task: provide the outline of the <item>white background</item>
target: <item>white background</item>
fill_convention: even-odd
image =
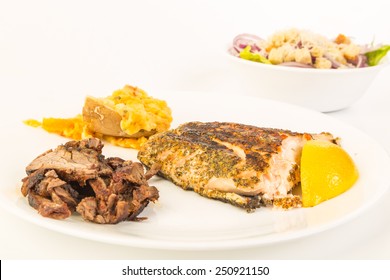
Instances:
[[[18,102],[32,102],[38,95],[66,98],[70,96],[107,95],[126,84],[139,86],[151,94],[158,90],[195,90],[240,93],[240,83],[235,80],[223,55],[227,45],[236,34],[246,32],[266,37],[278,29],[293,27],[309,29],[331,37],[341,33],[352,36],[358,42],[390,42],[390,28],[386,1],[311,1],[307,0],[291,1],[214,1],[210,0],[186,1],[42,1],[18,1],[0,1],[0,112],[0,129],[13,116],[23,116],[23,112],[18,111]],[[13,216],[4,211],[0,212],[0,258],[5,259],[222,259],[390,259],[390,220],[389,193],[378,204],[358,218],[337,228],[303,239],[270,246],[242,250],[201,252],[188,252],[141,249],[112,245],[71,237],[44,229]],[[389,106],[390,102],[389,69],[385,69],[379,76],[364,98],[348,109],[330,114],[355,126],[370,134],[390,152]],[[6,137],[6,130],[0,137]]]
[[[0,74],[17,76],[19,85],[21,76],[31,79],[29,86],[44,91],[56,84],[58,94],[79,94],[88,91],[110,92],[115,88],[127,83],[140,86],[150,91],[157,89],[213,90],[219,89],[239,91],[239,86],[230,79],[225,79],[229,71],[225,67],[223,53],[234,36],[240,33],[253,33],[265,38],[278,29],[294,27],[309,29],[333,38],[340,33],[351,35],[358,42],[386,42],[390,36],[390,28],[386,21],[388,8],[384,7],[384,1],[310,1],[306,0],[290,1],[258,1],[254,0],[232,1],[213,0],[183,1],[168,0],[164,1],[41,1],[17,1],[1,1],[0,12]],[[221,87],[227,82],[228,86]]]

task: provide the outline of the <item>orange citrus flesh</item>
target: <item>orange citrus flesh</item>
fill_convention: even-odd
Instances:
[[[322,140],[310,140],[303,146],[301,161],[301,177],[302,199],[303,207],[312,207],[341,194],[351,188],[357,180],[359,176],[358,170],[352,158],[341,146]]]

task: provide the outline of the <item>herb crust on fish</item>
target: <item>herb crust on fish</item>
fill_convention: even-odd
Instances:
[[[160,169],[159,174],[186,190],[192,190],[203,196],[223,201],[250,211],[265,205],[271,205],[283,208],[301,207],[301,197],[291,194],[292,189],[300,183],[300,155],[305,142],[312,139],[326,139],[332,142],[337,142],[330,133],[311,134],[294,132],[287,130],[271,128],[263,128],[243,124],[224,122],[190,122],[181,125],[177,128],[154,135],[142,146],[138,154],[138,158],[147,168],[159,163]]]

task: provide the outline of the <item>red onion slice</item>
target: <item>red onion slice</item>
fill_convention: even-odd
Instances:
[[[246,46],[250,45],[252,50],[258,51],[260,50],[256,44],[256,43],[260,41],[264,41],[263,39],[255,35],[251,34],[244,33],[236,36],[233,40],[233,47],[234,47],[240,50],[244,49]]]

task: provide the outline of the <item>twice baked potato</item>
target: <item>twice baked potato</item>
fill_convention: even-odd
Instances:
[[[172,120],[171,111],[165,101],[159,100],[149,96],[141,89],[127,85],[123,89],[115,91],[112,95],[104,98],[99,98],[88,96],[86,98],[82,113],[84,121],[90,131],[110,136],[132,138],[147,137],[156,133],[169,129]]]
[[[158,132],[168,130],[172,121],[171,111],[166,102],[149,96],[146,92],[138,88],[127,85],[121,89],[114,91],[112,95],[104,98],[98,98],[87,95],[82,111],[82,113],[72,118],[43,118],[42,122],[32,119],[24,121],[27,125],[35,127],[41,127],[47,131],[77,140],[92,137],[100,138],[114,145],[130,148],[138,149],[147,141],[148,137]]]
[[[108,106],[101,99],[89,96],[86,96],[85,102],[82,113],[84,122],[85,122],[89,130],[106,135],[118,137],[123,137],[138,138],[143,136],[147,137],[157,132],[156,130],[146,131],[142,129],[139,131],[130,135],[123,131],[121,127],[122,117],[115,109]]]

